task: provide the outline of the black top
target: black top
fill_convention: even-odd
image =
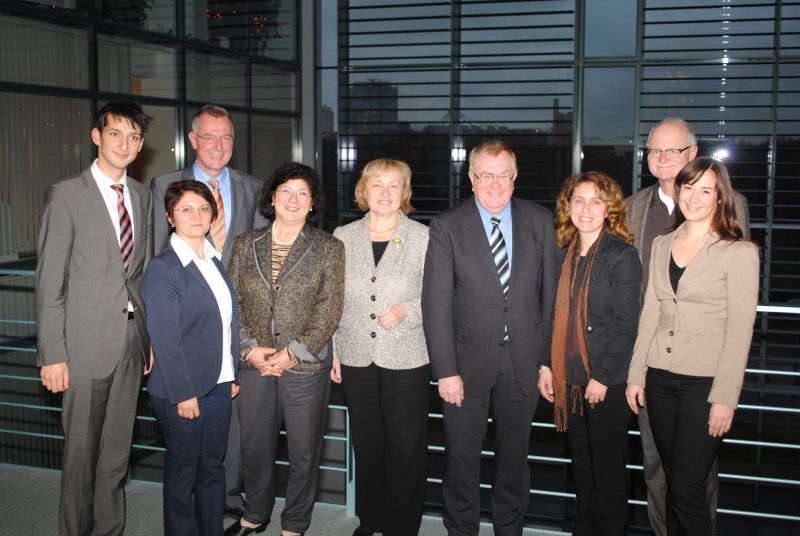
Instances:
[[[670,258],[669,272],[670,282],[673,289],[673,292],[677,293],[678,284],[680,279],[684,272],[686,267],[679,267],[671,253]]]
[[[372,245],[374,261],[375,265],[377,266],[385,251],[389,241],[372,241]]]
[[[584,281],[588,275],[586,272],[587,260],[587,256],[580,256],[575,271],[575,282],[570,296],[568,329],[567,334],[566,363],[566,378],[567,384],[574,385],[579,385],[584,387],[588,384],[588,380],[581,357],[576,330],[579,329],[575,320],[578,314],[577,306],[579,294],[583,285]]]

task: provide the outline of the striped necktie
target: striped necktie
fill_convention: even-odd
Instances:
[[[224,206],[221,194],[219,190],[219,180],[209,180],[209,184],[212,189],[212,193],[217,207],[218,213],[217,217],[212,223],[210,231],[213,244],[216,249],[220,252],[222,252],[226,239],[226,230]]]
[[[504,298],[508,298],[510,274],[508,254],[504,238],[499,226],[501,220],[496,217],[491,217],[492,228],[490,238],[490,248],[496,268]],[[509,339],[507,326],[504,326],[505,332],[503,341],[508,343]]]
[[[124,269],[127,270],[129,265],[133,246],[133,238],[132,223],[129,215],[124,203],[124,186],[121,184],[115,184],[111,186],[115,191],[117,195],[117,210],[119,218],[120,228],[120,236],[119,240],[120,248]]]

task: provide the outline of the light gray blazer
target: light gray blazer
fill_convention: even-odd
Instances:
[[[417,368],[429,362],[422,322],[421,299],[424,265],[428,242],[428,230],[426,226],[401,215],[400,222],[377,267],[375,266],[371,240],[365,217],[335,230],[333,234],[345,244],[345,281],[344,308],[339,327],[334,336],[334,354],[346,366],[366,367],[373,362],[380,367],[394,370]],[[377,314],[391,306],[400,303],[408,315],[394,330],[386,330],[377,324]]]
[[[134,247],[127,272],[123,267],[119,244],[108,210],[90,170],[86,169],[80,175],[61,181],[50,187],[46,195],[40,226],[36,278],[38,357],[36,363],[40,366],[69,361],[70,376],[95,379],[107,377],[112,373],[123,354],[128,322],[128,297],[133,304],[138,338],[137,352],[141,352],[143,361],[149,356],[149,340],[145,325],[144,307],[140,292],[144,268],[149,261],[152,248],[152,205],[150,193],[146,187],[129,177],[128,182],[132,208],[131,213],[134,229]]]
[[[262,181],[248,174],[228,168],[231,181],[233,212],[231,217],[226,206],[226,217],[232,218],[226,241],[221,253],[223,265],[227,268],[230,261],[233,245],[233,239],[238,235],[253,229],[267,226],[269,222],[258,210],[262,187]],[[154,218],[154,254],[159,254],[166,246],[169,240],[169,225],[165,216],[164,203],[164,196],[168,187],[179,180],[195,180],[193,166],[154,178],[149,185],[153,196]],[[207,239],[211,242],[210,235]]]

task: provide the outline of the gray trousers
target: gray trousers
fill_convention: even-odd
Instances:
[[[242,495],[242,474],[241,469],[242,461],[241,454],[240,425],[238,415],[238,396],[232,400],[232,407],[226,452],[224,461],[225,477],[225,487],[226,493],[224,506],[228,508],[244,507],[244,501]]]
[[[310,525],[317,489],[323,435],[325,427],[330,385],[328,370],[312,374],[298,374],[286,371],[281,378],[262,377],[253,368],[242,368],[240,372],[240,392],[238,398],[238,410],[241,429],[242,469],[246,501],[244,520],[256,524],[262,524],[269,521],[275,501],[276,460],[278,437],[282,423],[285,427],[288,448],[289,470],[284,508],[281,515],[281,530],[304,533]]]
[[[662,465],[654,440],[646,407],[639,407],[638,419],[643,451],[643,459],[644,475],[647,487],[647,513],[652,528],[657,536],[667,536],[666,517],[666,498],[667,486],[665,474]],[[706,497],[709,504],[711,518],[712,534],[716,534],[716,511],[718,504],[719,492],[718,463],[715,458],[706,481]]]
[[[134,321],[129,319],[126,337],[126,350],[116,368],[107,378],[95,379],[70,376],[70,387],[64,394],[62,420],[65,437],[59,516],[59,533],[63,536],[109,536],[123,534],[125,523],[125,506],[124,483],[127,476],[133,429],[143,365]]]

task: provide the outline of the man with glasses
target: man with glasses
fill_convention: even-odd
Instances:
[[[647,284],[652,242],[656,237],[671,232],[675,222],[675,208],[674,181],[679,171],[697,156],[698,149],[693,127],[687,122],[678,118],[667,118],[655,125],[650,132],[646,151],[648,168],[658,182],[651,186],[643,189],[626,199],[627,211],[635,246],[639,252],[643,270],[641,296],[643,300]],[[648,492],[648,515],[652,527],[658,536],[666,536],[666,479],[654,441],[646,407],[642,407],[638,415],[643,451],[644,474]],[[706,492],[711,511],[712,527],[716,527],[716,511],[719,491],[718,466],[715,460],[706,483]],[[734,191],[735,207],[738,223],[747,239],[750,234],[747,200],[741,193]]]
[[[169,241],[170,231],[164,208],[164,196],[168,187],[177,180],[193,179],[204,183],[212,192],[218,208],[218,217],[213,221],[207,240],[221,253],[223,265],[227,268],[231,256],[233,240],[236,235],[267,225],[267,221],[256,209],[261,196],[262,182],[251,175],[226,167],[233,154],[234,138],[234,127],[227,110],[219,106],[208,104],[201,108],[193,118],[188,138],[196,154],[196,161],[191,167],[154,178],[150,185],[153,196],[155,254],[160,253]],[[237,408],[234,400],[225,464],[226,476],[226,513],[239,519],[244,512],[244,505],[241,493],[241,459]]]
[[[482,143],[470,151],[469,174],[474,196],[432,219],[424,272],[422,300],[423,324],[434,376],[438,379],[438,390],[443,403],[446,466],[442,486],[445,525],[449,535],[475,535],[479,530],[481,500],[480,477],[481,453],[491,408],[496,441],[491,506],[495,535],[520,535],[529,498],[530,472],[527,460],[532,419],[538,400],[538,365],[547,352],[555,290],[556,251],[552,212],[531,202],[512,197],[517,171],[515,154],[503,141],[495,140]]]

